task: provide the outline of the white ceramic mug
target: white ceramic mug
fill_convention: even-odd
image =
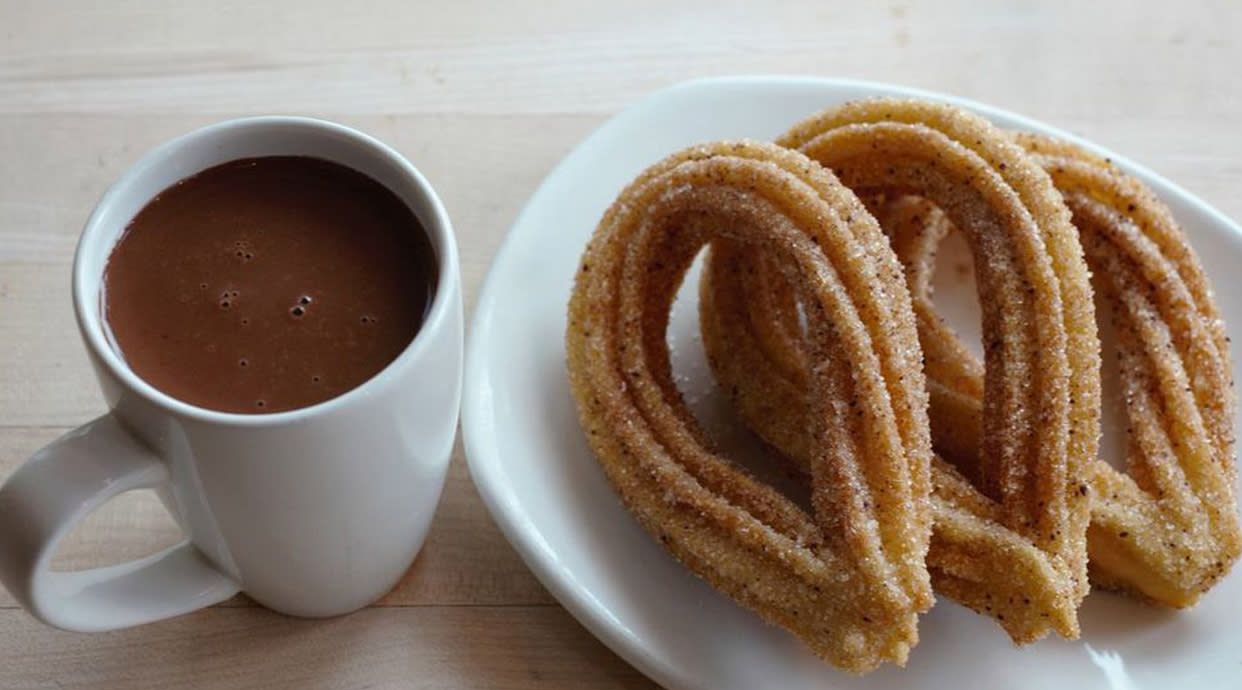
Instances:
[[[397,152],[369,136],[336,124],[305,118],[265,117],[229,121],[199,130],[162,145],[142,159],[105,194],[83,230],[73,266],[73,297],[78,323],[110,411],[40,450],[0,488],[0,580],[33,615],[52,625],[81,632],[116,629],[174,616],[219,602],[241,590],[266,607],[297,616],[332,616],[361,608],[387,592],[405,572],[425,539],[444,481],[456,427],[461,384],[462,312],[458,256],[448,214],[426,179]],[[399,196],[420,219],[437,254],[439,277],[429,314],[413,342],[378,375],[337,398],[295,411],[256,415],[233,414],[202,409],[170,397],[137,377],[106,339],[101,308],[102,277],[109,253],[130,220],[160,191],[197,172],[231,160],[266,155],[307,155],[340,163],[374,178]],[[116,566],[73,572],[50,571],[49,563],[59,541],[88,514],[123,491],[153,487],[186,533],[186,541],[150,557]]]

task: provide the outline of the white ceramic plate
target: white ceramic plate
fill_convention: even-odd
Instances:
[[[948,101],[981,113],[1002,126],[1069,135],[1037,122],[977,103],[898,87],[847,81],[794,78],[732,78],[694,82],[655,94],[607,122],[576,149],[544,181],[510,231],[491,268],[478,302],[467,352],[463,428],[472,475],[493,517],[539,579],[588,629],[637,668],[669,688],[731,689],[780,688],[1093,688],[1238,687],[1242,682],[1242,574],[1233,573],[1190,612],[1160,612],[1102,592],[1091,595],[1081,611],[1083,639],[1071,643],[1054,638],[1017,650],[994,622],[943,599],[920,621],[920,640],[905,670],[889,666],[861,679],[845,675],[818,661],[784,631],[768,626],[706,585],[669,557],[624,509],[584,443],[566,381],[563,340],[566,304],[579,255],[603,211],[623,186],[648,165],[687,145],[712,139],[746,137],[771,139],[810,113],[848,99],[898,94]],[[1236,290],[1242,257],[1242,231],[1222,215],[1172,183],[1115,155],[1091,146],[1145,180],[1168,203],[1193,240],[1215,282],[1223,312],[1234,328],[1242,327],[1242,291]],[[685,395],[710,431],[745,458],[754,452],[753,440],[731,423],[705,363],[698,338],[694,289],[680,296],[670,328],[676,370]],[[946,250],[936,297],[948,319],[967,336],[978,338],[977,309],[961,258]],[[1105,453],[1116,450],[1111,407],[1106,413]]]

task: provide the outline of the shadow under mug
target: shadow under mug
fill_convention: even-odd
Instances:
[[[82,232],[73,267],[73,298],[78,324],[110,411],[39,450],[0,489],[0,579],[23,606],[45,623],[76,631],[111,630],[158,620],[212,605],[243,590],[262,605],[290,615],[314,617],[344,614],[372,603],[396,584],[425,540],[443,485],[457,423],[462,371],[462,307],[458,257],[449,217],[429,183],[403,156],[371,137],[341,125],[303,117],[258,117],[223,122],[169,141],[142,158],[104,195]],[[272,155],[308,155],[342,164],[376,179],[403,200],[422,222],[437,256],[439,276],[427,318],[411,344],[378,375],[339,397],[302,409],[271,414],[245,415],[204,410],[167,396],[136,376],[107,341],[102,321],[101,286],[108,255],[129,221],[157,194],[178,181],[210,167],[236,159]],[[74,572],[54,572],[48,567],[59,541],[86,516],[118,494],[137,488],[154,488],[188,537],[184,542],[149,557],[119,565]]]

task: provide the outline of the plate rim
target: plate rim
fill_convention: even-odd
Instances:
[[[536,578],[575,619],[603,644],[647,677],[667,688],[703,688],[680,668],[651,653],[641,640],[615,619],[591,593],[556,566],[555,551],[531,521],[516,493],[488,473],[500,460],[493,422],[494,411],[490,372],[484,364],[498,291],[496,269],[514,250],[517,229],[524,225],[533,208],[542,204],[550,186],[575,157],[663,100],[683,97],[695,91],[737,87],[783,86],[862,90],[882,95],[927,99],[959,106],[990,119],[1008,119],[1027,129],[1060,137],[1108,159],[1123,169],[1143,179],[1166,202],[1175,198],[1242,239],[1242,228],[1222,212],[1188,190],[1135,161],[1053,125],[986,103],[935,91],[877,81],[844,78],[775,74],[707,77],[685,81],[652,92],[610,117],[572,148],[543,178],[507,230],[489,264],[469,322],[466,339],[464,385],[460,412],[463,446],[469,474],[493,521]]]

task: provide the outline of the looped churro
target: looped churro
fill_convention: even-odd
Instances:
[[[1223,324],[1201,265],[1168,209],[1145,186],[1107,161],[1066,142],[1021,133],[1015,137],[1051,175],[1071,211],[1102,297],[1112,306],[1129,443],[1127,475],[1100,459],[1093,465],[1096,492],[1088,538],[1092,582],[1101,587],[1120,590],[1160,604],[1177,607],[1190,606],[1231,568],[1241,548],[1235,491],[1232,374]],[[936,395],[943,374],[928,367],[933,433],[939,449],[939,427],[960,429],[957,461],[969,470],[978,449],[978,438],[972,440],[968,406],[949,410]],[[945,229],[921,230],[906,225],[906,237],[927,236],[926,241],[894,240],[895,247],[912,273],[931,273],[935,247]],[[920,314],[920,337],[926,349],[944,351],[951,367],[967,370],[978,366],[947,327],[932,331]],[[926,284],[910,283],[917,314],[929,295]]]
[[[1033,641],[1054,628],[1067,638],[1078,635],[1076,608],[1087,590],[1085,535],[1088,511],[1087,469],[1098,447],[1099,355],[1088,278],[1069,215],[1045,173],[1004,136],[982,120],[949,107],[904,101],[883,100],[848,104],[805,121],[781,140],[834,169],[846,184],[862,195],[916,193],[935,201],[969,237],[979,265],[987,356],[986,385],[978,388],[987,402],[983,425],[986,448],[980,470],[982,494],[946,463],[933,464],[935,530],[927,562],[938,590],[996,618],[1017,642]],[[768,260],[740,251],[730,242],[716,241],[703,283],[701,326],[714,371],[749,426],[795,460],[803,461],[807,448],[806,364],[799,355],[796,315]],[[957,360],[938,352],[947,365]],[[977,383],[977,377],[965,376],[965,384]]]
[[[1082,474],[1099,447],[1099,347],[1087,270],[1069,214],[1046,174],[985,120],[952,107],[924,102],[881,99],[851,103],[822,113],[794,127],[777,143],[799,149],[836,172],[846,185],[859,192],[915,193],[938,205],[966,236],[975,254],[985,334],[985,381],[981,473],[986,493],[1000,500],[1007,522],[1065,561],[1086,594],[1084,534],[1088,504]]]
[[[917,637],[917,613],[931,606],[931,588],[924,562],[930,531],[930,442],[916,328],[898,263],[878,226],[854,195],[827,171],[795,151],[755,142],[726,142],[692,148],[651,167],[622,192],[601,221],[583,257],[571,299],[566,341],[571,386],[589,443],[620,496],[644,526],[696,574],[770,621],[791,630],[818,654],[842,668],[861,673],[889,660],[902,665]],[[810,410],[806,456],[812,483],[812,515],[719,454],[691,415],[672,380],[666,336],[669,308],[694,254],[715,237],[764,255],[797,297],[807,329],[800,346],[807,365],[803,402]]]

